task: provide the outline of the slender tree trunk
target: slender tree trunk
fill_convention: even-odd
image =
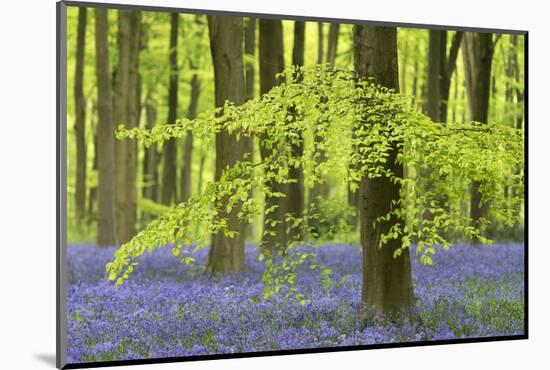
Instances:
[[[326,61],[330,66],[330,68],[335,68],[335,63],[338,45],[339,29],[340,25],[337,23],[331,23],[329,29],[328,41]]]
[[[451,44],[451,47],[448,56],[446,56],[446,36],[444,37],[445,41],[441,44],[445,47],[443,55],[444,57],[442,65],[442,75],[440,81],[440,112],[439,117],[441,122],[447,122],[447,118],[451,83],[453,74],[456,69],[456,64],[458,53],[462,41],[463,33],[459,31],[454,34]]]
[[[281,21],[277,20],[259,19],[259,53],[260,85],[260,94],[264,94],[270,91],[274,86],[278,85],[281,81],[277,79],[276,75],[284,70],[283,33],[282,25]],[[285,248],[287,243],[285,215],[286,211],[286,203],[285,198],[265,196],[265,210],[275,206],[275,211],[266,216],[264,212],[264,221],[268,218],[276,223],[275,226],[264,222],[264,230],[262,236],[263,245],[269,248]],[[288,194],[288,188],[285,184],[281,184],[276,182],[272,182],[267,185],[275,192],[279,192],[284,194]],[[272,154],[273,149],[264,147],[263,140],[260,140],[260,151],[262,159]]]
[[[208,16],[208,24],[212,59],[214,67],[215,101],[217,107],[223,107],[226,101],[230,101],[236,104],[243,104],[245,97],[245,87],[243,57],[243,18],[223,16]],[[222,231],[212,236],[212,242],[208,258],[208,269],[213,273],[226,273],[242,271],[244,267],[244,241],[242,237],[227,238]],[[224,131],[216,134],[216,160],[215,181],[219,180],[224,170],[243,158],[245,147],[238,141],[234,135]],[[242,231],[242,222],[238,219],[236,208],[229,212],[222,206],[219,215],[227,220],[228,228],[232,231]]]
[[[362,302],[384,313],[389,313],[412,306],[414,301],[410,262],[409,250],[405,249],[399,257],[393,258],[394,251],[401,246],[401,238],[388,241],[386,245],[380,247],[380,237],[388,231],[391,225],[387,222],[380,222],[373,226],[378,218],[385,215],[391,208],[391,202],[400,199],[400,185],[394,183],[385,177],[370,179],[366,175],[361,181],[361,238],[363,249],[363,273]],[[384,86],[398,90],[397,32],[395,27],[355,26],[355,68],[359,75],[364,78],[372,77]],[[399,177],[403,177],[403,166],[395,162],[399,148],[395,145],[388,158],[387,165],[391,171]],[[399,222],[403,224],[404,220],[397,220],[393,219],[392,222]],[[360,124],[369,125],[366,121]]]
[[[181,170],[180,193],[180,197],[183,202],[188,201],[192,192],[192,174],[193,152],[193,135],[192,131],[188,131],[186,137],[184,148],[183,165]],[[197,71],[199,66],[196,60],[195,61],[192,56],[189,59],[189,63],[192,77],[190,84],[191,85],[190,98],[187,117],[192,120],[196,118],[197,112],[198,102],[201,90],[201,81]],[[202,28],[199,16],[197,15],[195,19],[197,30],[194,35],[196,40],[200,40],[202,35]]]
[[[442,75],[443,75],[444,61],[446,57],[446,31],[436,30],[429,30],[429,37],[428,60],[428,71],[427,75],[428,79],[427,88],[427,114],[434,122],[440,122],[440,111],[441,91],[440,91]]]
[[[91,132],[93,132],[93,149],[94,154],[92,163],[92,167],[93,171],[97,173],[98,169],[98,151],[97,128],[97,104],[94,102],[92,102],[91,117],[90,121],[91,125]],[[90,187],[88,202],[87,211],[87,219],[89,224],[96,219],[95,210],[94,208],[96,203],[97,197],[97,185]]]
[[[123,124],[128,128],[138,127],[138,119],[139,111],[137,95],[138,89],[139,46],[140,20],[140,12],[120,10],[118,14],[118,42],[119,56],[115,86],[116,96],[115,114],[116,124]],[[129,241],[136,233],[137,209],[136,170],[137,160],[137,147],[135,142],[130,140],[116,140],[115,144],[116,192],[115,190],[116,208],[117,242],[122,243]]]
[[[181,175],[181,187],[180,192],[182,202],[188,201],[192,191],[192,165],[193,143],[193,133],[189,130],[186,136],[184,149],[183,164]],[[190,100],[188,110],[188,118],[192,120],[196,118],[199,95],[200,95],[200,87],[201,83],[195,66],[191,65],[192,72],[191,85]]]
[[[80,7],[78,13],[77,37],[74,88],[75,112],[75,122],[74,126],[75,130],[76,154],[76,180],[75,203],[76,219],[79,225],[83,220],[86,210],[86,147],[85,124],[85,107],[86,103],[83,89],[84,77],[86,29],[87,15],[87,8]]]
[[[170,65],[169,94],[168,101],[169,106],[168,119],[168,124],[174,124],[177,118],[178,92],[178,60],[177,51],[179,27],[179,15],[176,13],[171,14],[170,43],[169,61]],[[164,145],[161,200],[162,204],[169,204],[176,199],[176,142],[173,138],[166,141]]]
[[[244,42],[245,54],[250,57],[249,60],[252,60],[256,53],[256,26],[257,22],[256,18],[246,18],[245,22],[244,33]],[[245,90],[246,95],[245,98],[247,101],[253,99],[255,95],[254,91],[255,89],[255,71],[254,64],[250,62],[245,63],[245,80],[246,86]]]
[[[97,130],[98,140],[98,207],[97,246],[112,246],[116,244],[114,210],[114,183],[113,179],[114,173],[114,137],[113,133],[114,127],[112,120],[112,103],[109,58],[108,30],[107,9],[95,9],[96,67],[98,99],[98,126]]]
[[[254,56],[256,55],[256,30],[257,18],[246,18],[244,22],[244,54],[248,57],[245,63],[245,101],[252,100],[255,96],[255,91],[256,73],[253,61],[255,60]],[[242,136],[241,139],[245,148],[245,152],[249,154],[249,161],[253,162],[254,144],[254,136],[246,137]],[[253,223],[243,224],[244,230],[240,236],[245,243],[247,238],[253,235]],[[254,190],[252,190],[249,195],[250,197],[254,197]]]
[[[463,46],[465,70],[470,116],[473,121],[483,123],[487,122],[489,110],[489,101],[491,89],[491,75],[493,52],[494,48],[492,34],[488,33],[466,33],[462,45]],[[479,191],[480,183],[475,180],[472,185],[472,191],[470,209],[470,216],[474,226],[480,226],[480,219],[486,216],[488,211],[488,203],[482,202],[481,195]]]
[[[294,180],[295,182],[288,184],[287,210],[290,215],[295,218],[303,218],[305,201],[304,196],[304,176],[302,166],[295,167],[289,165],[289,178]],[[294,41],[292,57],[292,64],[295,66],[304,66],[305,36],[305,22],[301,21],[295,21],[294,26]],[[298,138],[299,142],[292,145],[292,156],[296,158],[301,158],[303,154],[304,148],[302,133],[298,132]],[[304,228],[302,222],[300,226],[289,231],[289,240],[303,240],[304,236]],[[302,118],[298,116],[293,106],[289,110],[289,115],[295,120],[299,120]],[[301,73],[297,73],[294,77],[298,82],[302,79]]]
[[[144,157],[143,170],[144,185],[143,190],[143,197],[154,201],[158,201],[158,172],[157,168],[158,160],[158,154],[156,145],[154,144],[147,148],[146,148]],[[145,106],[146,118],[146,127],[149,131],[155,127],[157,119],[157,111],[152,102],[148,101]]]
[[[198,193],[202,195],[203,186],[204,170],[206,159],[206,155],[203,150],[200,155],[199,164],[198,183]]]
[[[323,23],[318,22],[318,43],[317,64],[321,64],[323,63],[324,49],[324,40]]]

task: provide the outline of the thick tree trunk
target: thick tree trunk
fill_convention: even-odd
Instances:
[[[158,201],[158,169],[157,171],[158,155],[156,144],[154,144],[144,150],[145,152],[143,166],[143,176],[145,185],[143,188],[143,197],[150,199],[154,201]],[[146,127],[149,131],[155,127],[157,119],[157,112],[152,102],[147,102],[145,106],[146,122]]]
[[[75,122],[74,126],[75,130],[76,154],[76,179],[75,204],[76,219],[79,224],[83,221],[86,210],[86,147],[85,124],[85,107],[86,103],[83,89],[84,79],[84,67],[85,63],[84,59],[85,53],[87,10],[85,7],[80,7],[78,13],[78,19],[76,49],[75,75],[74,84],[75,116]]]
[[[414,301],[409,250],[405,249],[399,257],[393,258],[394,251],[401,246],[401,238],[393,239],[380,248],[380,237],[388,231],[391,226],[389,222],[380,222],[373,226],[378,218],[385,215],[391,209],[391,202],[400,199],[400,185],[394,183],[385,177],[370,179],[366,175],[361,181],[361,238],[363,249],[363,273],[362,302],[371,307],[385,313],[390,313],[413,306]],[[362,26],[355,26],[355,68],[360,77],[366,78],[372,77],[384,86],[398,90],[397,28]],[[395,162],[399,148],[395,147],[390,153],[387,163],[388,168],[399,177],[403,177],[403,166]],[[391,221],[403,224],[405,220],[396,220]],[[366,121],[361,124],[368,125]]]
[[[97,246],[112,246],[116,244],[114,210],[114,145],[111,86],[109,62],[108,30],[107,9],[95,9],[96,67],[98,99],[98,126],[97,130],[98,142],[98,207],[97,240]]]
[[[123,124],[128,128],[134,128],[138,126],[139,105],[137,97],[138,87],[139,48],[140,20],[141,16],[139,12],[121,10],[118,14],[118,42],[119,56],[115,87],[116,95],[115,116],[116,124]],[[137,209],[136,170],[137,160],[137,147],[135,142],[130,140],[116,140],[115,145],[116,190],[115,195],[116,201],[117,241],[122,244],[130,240],[136,233]]]
[[[171,14],[170,45],[169,59],[170,67],[169,92],[168,102],[169,106],[168,119],[168,124],[174,124],[177,118],[178,92],[178,61],[177,50],[179,27],[179,15],[176,13]],[[161,202],[164,204],[169,204],[176,199],[176,142],[173,138],[166,141],[164,145],[162,180]]]
[[[487,122],[489,110],[489,101],[491,89],[491,75],[493,52],[494,48],[492,34],[488,33],[466,33],[462,44],[464,55],[465,70],[470,116],[473,121],[483,123]],[[486,216],[488,211],[488,204],[482,201],[479,189],[480,184],[475,180],[472,185],[472,192],[470,206],[470,216],[474,226],[480,226],[480,219]]]
[[[276,75],[284,70],[283,30],[281,21],[277,20],[259,19],[259,53],[260,85],[260,94],[265,94],[282,81],[277,79]],[[276,223],[273,227],[270,222],[264,224],[264,228],[262,236],[262,241],[263,245],[269,248],[285,248],[287,243],[285,218],[286,208],[286,199],[279,197],[273,197],[265,196],[265,209],[276,207],[274,212],[264,216],[264,221],[268,218]],[[285,184],[281,184],[276,182],[272,182],[267,185],[275,192],[279,192],[284,194],[288,194],[288,188]],[[260,151],[262,159],[272,154],[273,149],[265,147],[260,138]]]
[[[217,107],[223,107],[226,100],[238,104],[243,104],[245,97],[245,89],[243,55],[243,18],[223,16],[208,16],[208,24],[212,59],[214,67],[215,101]],[[227,238],[222,231],[212,236],[212,242],[208,258],[208,269],[213,273],[226,273],[242,271],[244,267],[244,241],[242,237]],[[216,156],[215,181],[219,180],[224,170],[229,166],[233,166],[237,161],[242,159],[244,148],[242,142],[237,141],[236,136],[224,131],[216,134]],[[220,216],[226,219],[230,231],[242,231],[242,223],[238,218],[236,209],[226,213],[225,207],[221,207]]]
[[[290,165],[289,170],[289,178],[294,180],[295,182],[288,184],[287,211],[292,217],[299,218],[303,218],[305,201],[304,196],[304,176],[302,166],[295,167]],[[304,66],[305,36],[305,22],[301,21],[295,21],[294,28],[294,41],[292,57],[292,64],[295,66]],[[302,133],[298,133],[300,142],[292,145],[292,156],[298,158],[302,157],[304,148]],[[298,228],[290,230],[289,235],[289,239],[295,241],[304,239],[304,228],[302,223]],[[301,119],[296,113],[294,107],[289,108],[289,115],[295,120]],[[298,81],[302,79],[302,74],[297,74],[293,77]]]

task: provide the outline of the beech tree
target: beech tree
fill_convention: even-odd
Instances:
[[[179,14],[172,12],[170,27],[170,48],[169,53],[170,73],[169,82],[168,105],[168,116],[167,118],[168,124],[174,124],[177,118],[178,96],[178,82],[179,78],[178,61],[178,54],[177,49],[178,45],[179,23]],[[161,202],[164,204],[169,204],[176,199],[176,144],[175,140],[169,140],[164,144],[162,175],[162,181]]]
[[[245,100],[245,88],[243,54],[243,19],[238,17],[216,16],[208,16],[208,26],[212,59],[214,67],[215,97],[216,107],[224,107],[226,101],[236,104],[242,104]],[[213,234],[208,257],[208,269],[213,273],[226,273],[242,271],[244,267],[244,240],[238,236],[220,231]],[[215,180],[219,181],[225,169],[236,164],[236,162],[243,159],[246,147],[237,139],[236,135],[222,130],[215,135],[216,159]],[[217,210],[223,223],[227,225],[231,231],[244,232],[244,224],[237,218],[237,209],[228,209],[226,202],[221,202],[227,206]]]
[[[427,113],[429,117],[438,122],[446,122],[451,79],[456,67],[456,62],[463,33],[459,31],[454,34],[448,56],[447,54],[447,31],[441,30],[429,30],[428,64]]]
[[[126,11],[120,10],[118,14],[118,61],[115,85],[115,116],[116,124],[130,128],[139,126],[139,76],[138,72],[139,62],[141,13],[136,11]],[[129,240],[136,232],[137,210],[136,170],[137,162],[137,146],[131,142],[117,141],[115,145],[116,191],[115,190],[117,229],[117,241],[123,243]]]
[[[381,236],[389,232],[391,226],[390,222],[376,222],[379,218],[385,216],[391,209],[392,203],[400,200],[400,184],[393,182],[387,177],[370,178],[368,174],[361,179],[360,188],[360,212],[361,242],[363,250],[363,267],[362,302],[376,309],[386,312],[407,308],[413,305],[414,300],[409,250],[405,249],[398,258],[394,258],[394,252],[402,247],[402,241],[400,237],[390,240],[381,248]],[[385,27],[356,25],[354,30],[355,70],[361,78],[373,78],[380,84],[397,92],[399,91],[397,48],[397,31],[395,27]],[[403,165],[397,163],[398,143],[394,143],[387,156],[386,167],[398,177],[403,177]],[[370,123],[365,119],[359,123],[359,129],[366,129]],[[394,219],[393,223],[402,223],[406,220]]]
[[[103,9],[95,9],[95,30],[96,66],[98,113],[97,141],[98,181],[98,187],[97,245],[102,246],[112,246],[116,244],[114,209],[114,138],[113,133],[114,129],[113,120],[111,85],[111,75],[109,59],[108,27],[107,10]]]
[[[487,123],[489,111],[489,99],[491,91],[491,70],[495,44],[491,33],[471,33],[469,32],[465,34],[462,46],[464,58],[464,68],[469,110],[471,120],[482,123]],[[470,216],[474,225],[478,226],[482,219],[487,215],[488,209],[488,200],[482,199],[479,187],[483,185],[477,181],[472,184],[472,189],[470,205]]]
[[[289,166],[289,177],[295,181],[288,184],[287,210],[289,215],[295,218],[302,218],[304,214],[305,197],[304,194],[304,178],[303,167]],[[292,56],[292,64],[296,67],[302,67],[304,64],[305,40],[305,22],[301,21],[294,21],[294,42]],[[303,135],[300,133],[296,133],[299,137],[297,143],[292,146],[292,155],[296,157],[302,157],[304,149]],[[301,225],[290,230],[289,238],[296,240],[303,240],[304,236],[304,227]],[[298,119],[296,110],[291,107],[289,113],[293,119]],[[301,72],[296,72],[295,78],[298,82],[301,77]]]
[[[283,31],[282,24],[280,20],[259,19],[259,63],[260,85],[260,94],[264,94],[283,81],[277,75],[283,72],[284,66]],[[266,224],[264,220],[264,229],[262,236],[262,243],[267,246],[284,248],[287,243],[287,238],[285,216],[287,211],[285,200],[279,194],[288,194],[288,186],[275,180],[269,180],[271,194],[265,194],[265,210],[264,219],[271,219],[272,221]],[[270,141],[270,137],[260,138],[260,152],[263,159],[271,154],[271,148],[267,148],[265,143]]]
[[[76,58],[74,80],[75,123],[74,124],[75,131],[76,153],[75,211],[77,221],[81,223],[86,211],[86,132],[85,128],[86,112],[86,104],[83,87],[84,83],[84,63],[86,35],[87,12],[87,8],[81,7],[78,11],[78,18],[76,48]]]

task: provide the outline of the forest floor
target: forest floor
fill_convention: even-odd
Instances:
[[[92,245],[70,246],[68,250],[69,272],[68,299],[68,363],[80,362],[204,355],[211,354],[358,345],[462,338],[500,336],[524,334],[524,244],[496,244],[491,246],[474,247],[465,245],[457,245],[446,251],[438,250],[431,266],[421,265],[416,257],[412,259],[416,301],[415,320],[404,320],[398,324],[386,322],[374,316],[361,321],[358,316],[361,285],[361,251],[358,247],[331,245],[316,248],[320,262],[331,269],[333,284],[323,288],[317,272],[305,269],[297,284],[310,301],[302,305],[293,299],[285,299],[283,294],[263,301],[262,263],[257,261],[257,249],[247,245],[246,258],[247,272],[225,277],[212,277],[203,271],[208,248],[196,252],[197,262],[192,266],[182,264],[172,256],[170,248],[164,248],[142,257],[132,276],[117,288],[105,278],[105,264],[113,258],[114,248],[97,248]]]

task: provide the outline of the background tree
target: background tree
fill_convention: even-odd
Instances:
[[[282,73],[284,69],[284,61],[283,30],[281,21],[266,19],[259,19],[259,62],[260,84],[260,94],[264,94],[280,83],[281,79],[277,78],[277,74]],[[273,212],[269,214],[264,214],[264,228],[262,236],[262,241],[265,246],[272,247],[285,247],[287,241],[285,216],[286,212],[286,202],[284,198],[271,196],[266,193],[265,200],[265,209],[273,209]],[[271,191],[284,194],[288,194],[288,189],[287,185],[271,180],[269,184]],[[263,159],[271,154],[272,149],[266,147],[265,141],[269,141],[269,138],[260,138],[260,152]],[[266,223],[269,218],[270,222]]]
[[[136,11],[126,11],[120,10],[118,14],[118,61],[115,85],[115,119],[117,125],[122,124],[129,128],[138,127],[140,104],[138,75],[139,62],[141,13]],[[115,196],[116,201],[117,241],[125,244],[136,232],[137,210],[136,169],[137,161],[137,148],[135,143],[117,140],[115,144],[116,191]]]
[[[154,201],[158,201],[158,181],[159,179],[157,165],[158,165],[159,155],[156,145],[153,145],[145,149],[143,165],[143,177],[145,184],[143,188],[143,197],[150,199]],[[153,129],[157,122],[157,110],[154,102],[148,100],[145,104],[145,124],[148,129]]]
[[[304,196],[304,175],[302,166],[289,166],[289,176],[294,182],[288,184],[287,209],[288,213],[293,217],[298,218],[302,218],[304,214],[305,197]],[[294,24],[294,43],[292,53],[292,66],[301,67],[304,65],[305,39],[305,22],[297,20]],[[303,154],[304,148],[303,135],[299,131],[299,143],[292,145],[292,157],[300,158]],[[304,229],[302,224],[298,227],[290,230],[289,238],[293,240],[303,240],[304,236]],[[294,120],[301,119],[297,114],[295,109],[292,106],[289,113]],[[293,77],[298,82],[301,78],[301,72],[296,72]]]
[[[96,54],[96,67],[98,102],[98,124],[97,133],[98,139],[97,143],[98,149],[98,199],[97,246],[111,246],[116,245],[114,209],[114,140],[114,126],[112,122],[112,104],[109,53],[107,9],[95,9],[95,32]]]
[[[427,114],[433,120],[439,122],[446,122],[451,80],[453,74],[456,67],[456,62],[463,33],[459,31],[454,34],[448,56],[447,54],[447,31],[441,30],[429,30],[429,37],[428,62],[428,89]]]
[[[489,100],[491,89],[491,72],[494,49],[493,35],[489,33],[473,33],[467,32],[464,36],[462,47],[464,58],[464,67],[470,117],[474,121],[482,123],[487,123],[489,110]],[[478,189],[481,185],[478,181],[473,181],[470,205],[470,216],[474,225],[478,225],[481,219],[487,215],[488,210],[488,206],[487,202],[482,200],[480,193]]]
[[[170,69],[169,85],[168,108],[168,124],[174,124],[177,118],[178,94],[178,83],[179,75],[177,46],[178,48],[179,20],[179,14],[171,13],[170,36],[170,49],[169,53]],[[176,141],[173,139],[169,139],[164,146],[163,160],[162,181],[161,202],[164,204],[169,204],[176,199]]]
[[[227,100],[235,104],[242,104],[245,99],[245,88],[243,54],[243,18],[222,16],[208,16],[208,26],[212,59],[214,67],[215,101],[217,107],[223,107]],[[217,232],[212,237],[212,241],[208,257],[208,269],[213,273],[226,273],[242,271],[244,267],[244,240],[239,237],[230,237],[221,232]],[[228,166],[232,166],[244,156],[245,146],[236,138],[235,134],[229,134],[226,130],[216,134],[215,140],[216,152],[215,180],[219,180],[223,172]],[[243,230],[235,209],[228,211],[223,207],[218,210],[222,218],[226,220],[229,230],[238,232]]]
[[[390,222],[380,222],[373,226],[378,218],[385,215],[390,211],[392,201],[400,200],[400,185],[392,182],[386,177],[370,178],[366,175],[360,182],[360,210],[361,242],[363,249],[363,271],[362,302],[383,312],[390,312],[412,306],[414,302],[409,250],[405,249],[399,258],[394,258],[394,251],[402,246],[401,237],[388,241],[384,246],[380,247],[381,235],[386,234],[391,226]],[[359,77],[366,78],[372,77],[383,86],[399,91],[398,81],[397,30],[393,27],[377,27],[356,25],[355,30],[355,69]],[[396,145],[390,152],[387,161],[387,168],[398,177],[403,177],[403,166],[396,162],[398,150]],[[359,125],[369,125],[368,121],[364,120]],[[404,220],[393,220],[392,222],[404,222]]]
[[[86,210],[86,165],[87,161],[86,154],[86,132],[85,128],[86,112],[86,104],[83,87],[84,83],[85,50],[86,36],[87,8],[81,7],[78,11],[78,18],[76,48],[76,58],[74,80],[75,123],[74,124],[75,132],[76,154],[76,169],[75,204],[75,211],[77,222],[81,223],[84,217]]]
[[[195,17],[195,27],[194,38],[195,44],[188,45],[191,48],[195,48],[200,50],[189,51],[188,54],[189,65],[191,74],[190,89],[190,96],[187,115],[188,119],[193,119],[196,117],[198,104],[201,88],[201,81],[199,75],[199,58],[196,54],[201,51],[197,44],[201,42],[203,30],[199,15]],[[187,201],[191,195],[192,189],[192,180],[191,176],[192,172],[193,148],[193,134],[190,130],[187,134],[185,141],[183,159],[183,164],[181,172],[180,191],[180,195],[181,201]]]

